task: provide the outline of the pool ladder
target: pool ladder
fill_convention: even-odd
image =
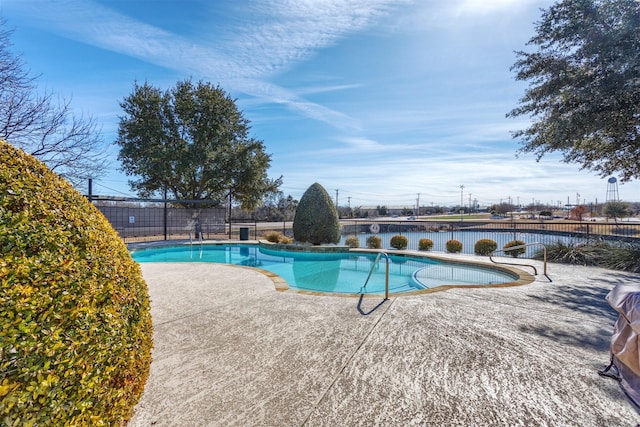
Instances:
[[[357,308],[359,312],[363,315],[369,315],[381,306],[389,299],[389,257],[387,253],[383,252],[379,252],[374,261],[372,265],[366,280],[363,286],[361,287],[360,296]],[[385,258],[386,265],[385,272],[385,297],[381,302],[368,312],[364,312],[361,306],[364,296],[364,292],[369,281],[372,275],[374,270],[378,264],[381,257]]]

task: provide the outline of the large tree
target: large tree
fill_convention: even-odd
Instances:
[[[536,23],[536,34],[527,44],[536,48],[533,52],[517,52],[518,58],[512,69],[517,72],[516,79],[530,83],[518,107],[507,113],[508,117],[529,116],[532,124],[527,128],[513,132],[513,136],[523,142],[519,153],[534,152],[539,160],[545,154],[553,151],[562,153],[565,162],[576,163],[603,176],[618,173],[623,181],[640,178],[640,3],[636,0],[563,0],[543,11],[541,20]]]
[[[6,29],[6,22],[0,18],[0,138],[34,156],[45,163],[52,170],[77,185],[87,178],[96,177],[102,174],[105,168],[106,151],[101,135],[94,118],[74,115],[69,100],[59,100],[50,92],[39,93],[37,89],[37,78],[29,73],[21,57],[11,51],[11,30]]]
[[[203,82],[193,83],[189,80],[179,81],[171,90],[163,91],[147,83],[141,84],[135,83],[133,92],[120,103],[125,115],[120,118],[117,142],[120,148],[119,158],[126,174],[137,177],[130,181],[131,188],[143,197],[166,192],[167,196],[181,200],[221,202],[228,199],[238,201],[245,210],[254,209],[265,194],[277,190],[281,179],[270,180],[267,175],[271,157],[264,150],[263,142],[249,136],[249,122],[237,108],[235,102],[222,88]]]

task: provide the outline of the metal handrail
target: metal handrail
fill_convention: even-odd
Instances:
[[[367,277],[364,284],[361,289],[367,288],[366,287],[373,273],[375,267],[379,261],[380,257],[381,257],[382,253],[378,253],[375,259],[374,260]]]
[[[386,262],[385,279],[385,300],[388,299],[389,287],[389,258],[388,254],[384,252],[380,252],[376,257],[372,265],[367,278],[364,284],[361,289],[364,290],[366,287],[371,277],[376,266],[379,262],[381,256],[384,256]]]
[[[500,262],[494,261],[492,257],[493,257],[496,252],[506,252],[514,250],[521,249],[531,246],[543,246],[543,266],[544,270],[543,273],[551,283],[552,279],[548,276],[547,271],[547,251],[546,246],[542,243],[538,242],[528,243],[529,244],[520,245],[498,250],[492,252],[489,256],[490,261],[496,264],[513,265],[523,266],[532,268],[534,272],[534,276],[538,274],[535,266],[527,264],[513,263]]]
[[[203,241],[202,232],[199,232],[198,234],[198,238],[200,245],[200,258],[202,258],[203,252]],[[190,245],[192,248],[193,244],[192,232],[189,232],[189,239]]]
[[[379,252],[374,261],[372,265],[367,278],[364,284],[361,288],[360,298],[357,307],[358,311],[363,315],[368,315],[372,313],[386,302],[389,298],[389,259],[388,255],[384,252]],[[382,256],[384,256],[386,261],[385,282],[385,298],[372,309],[368,312],[364,312],[361,307],[364,296],[364,291],[372,275],[375,268],[379,261]]]

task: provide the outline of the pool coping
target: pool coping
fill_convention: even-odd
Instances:
[[[434,253],[430,251],[403,250],[391,249],[348,248],[344,250],[345,246],[338,245],[330,246],[298,246],[297,252],[342,253],[385,253],[396,256],[434,259],[449,263],[470,266],[479,266],[483,268],[509,274],[518,278],[514,281],[505,283],[476,285],[458,284],[443,285],[434,287],[394,293],[390,291],[389,296],[412,296],[445,291],[450,289],[501,288],[527,285],[536,281],[535,276],[521,269],[505,263],[498,264],[469,259],[453,258],[457,254]],[[253,245],[271,250],[287,250],[291,245],[283,245],[261,240],[218,240],[212,241],[208,240],[195,243],[188,241],[167,241],[143,242],[127,245],[130,251],[160,246],[180,246],[194,244],[211,246],[216,245]],[[269,278],[278,292],[289,292],[307,295],[358,298],[364,294],[356,293],[342,293],[313,291],[291,288],[284,278],[267,270],[255,267],[224,264],[233,267],[257,271]],[[366,293],[364,298],[380,298],[384,293]]]

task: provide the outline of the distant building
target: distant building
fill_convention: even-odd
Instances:
[[[380,216],[394,216],[411,215],[415,214],[415,206],[403,205],[396,205],[392,206],[382,205],[377,206],[362,206],[359,208],[361,216],[365,217],[374,218]],[[387,211],[387,215],[380,215],[378,210],[379,206],[381,207],[385,207]]]

